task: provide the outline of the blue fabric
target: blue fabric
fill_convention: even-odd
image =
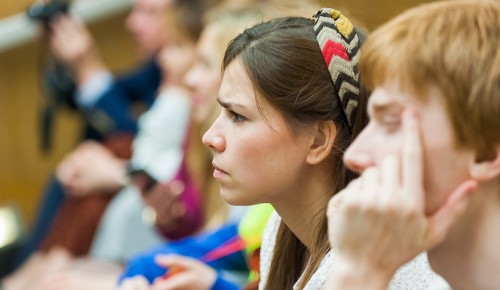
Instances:
[[[227,224],[215,231],[201,234],[173,242],[169,242],[146,253],[135,257],[128,263],[124,272],[120,278],[120,283],[124,279],[133,277],[137,275],[143,275],[151,284],[155,278],[165,275],[166,269],[157,265],[155,261],[155,256],[162,254],[174,254],[186,256],[198,259],[218,246],[234,237],[238,234],[238,224]],[[227,270],[234,271],[249,271],[247,264],[244,249],[235,253],[207,263],[210,266],[217,271]]]
[[[60,206],[65,198],[65,195],[62,187],[59,181],[53,176],[49,181],[40,202],[39,212],[37,214],[33,228],[17,254],[12,268],[16,268],[24,262],[31,254],[37,250],[44,239],[55,217]]]
[[[137,121],[133,113],[133,108],[134,104],[142,103],[148,109],[154,101],[162,78],[160,68],[153,59],[129,74],[116,79],[112,86],[106,92],[93,107],[85,111],[86,125],[84,136],[86,138],[101,140],[106,137],[115,132],[125,132],[135,134],[137,131]]]

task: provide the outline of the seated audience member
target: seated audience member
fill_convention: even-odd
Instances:
[[[59,14],[51,24],[51,31],[49,38],[51,51],[56,58],[71,69],[78,87],[75,98],[78,108],[83,112],[87,125],[84,137],[101,140],[109,137],[114,133],[135,133],[137,129],[136,119],[132,111],[132,104],[141,103],[148,107],[152,104],[156,96],[158,87],[161,81],[161,73],[158,64],[154,58],[168,37],[164,30],[165,12],[174,4],[176,0],[135,0],[133,8],[124,25],[132,35],[137,44],[138,52],[143,60],[142,64],[128,74],[115,78],[100,57],[95,43],[90,33],[82,23],[70,16]]]
[[[343,151],[366,123],[365,104],[367,95],[358,81],[357,64],[362,36],[342,14],[335,10],[322,9],[314,20],[301,17],[285,17],[262,23],[246,30],[231,42],[226,52],[223,63],[224,73],[218,100],[223,111],[202,139],[214,153],[214,177],[219,181],[223,198],[231,204],[242,205],[269,203],[277,210],[271,217],[263,237],[261,253],[260,289],[319,289],[324,287],[331,264],[335,257],[329,246],[325,213],[329,198],[355,177],[342,164]],[[180,263],[184,271],[172,277],[182,276],[182,283],[189,286],[181,287],[170,279],[153,284],[153,289],[211,289],[215,279],[201,281],[195,278],[213,271],[200,261]],[[401,274],[394,278],[394,289],[427,289],[427,284],[435,278],[423,256],[402,268]],[[347,79],[336,79],[341,71]],[[168,264],[175,267],[175,257]],[[350,85],[341,82],[346,80]]]
[[[106,154],[110,151],[118,158],[130,158],[130,143],[137,129],[136,118],[132,112],[132,106],[139,103],[148,108],[153,102],[162,78],[160,69],[154,57],[164,43],[167,37],[164,30],[165,12],[172,6],[173,0],[135,0],[131,11],[125,23],[126,29],[132,34],[142,59],[142,64],[128,73],[114,78],[100,58],[91,35],[81,23],[69,16],[61,15],[56,18],[51,25],[51,50],[58,60],[70,67],[75,77],[78,86],[75,96],[75,102],[83,113],[85,125],[82,138],[100,140],[108,148],[100,153]],[[41,197],[39,209],[30,234],[17,256],[13,266],[18,266],[40,247],[42,242],[47,239],[48,231],[53,225],[57,213],[61,211],[67,212],[56,227],[69,232],[71,227],[63,222],[67,219],[71,221],[69,217],[73,212],[80,217],[80,222],[85,221],[81,228],[72,231],[72,238],[61,239],[54,232],[51,244],[64,243],[65,248],[74,254],[84,254],[88,252],[94,231],[101,215],[113,194],[88,197],[84,199],[74,199],[68,203],[68,194],[57,179],[51,177]]]
[[[156,221],[166,223],[153,225],[164,235],[169,238],[179,238],[198,231],[208,223],[212,228],[224,222],[227,210],[225,205],[218,194],[218,189],[210,174],[209,168],[212,154],[200,143],[201,135],[198,131],[199,122],[191,118],[191,103],[188,92],[181,88],[183,76],[192,63],[196,40],[202,29],[202,18],[205,8],[200,1],[185,2],[176,3],[169,16],[169,37],[173,40],[167,44],[159,55],[162,66],[168,73],[169,77],[164,80],[161,93],[150,110],[140,119],[140,131],[134,143],[133,167],[149,177],[148,182],[154,181],[155,185],[150,188],[144,188],[142,197],[135,185],[129,184],[118,194],[107,210],[91,252],[93,257],[109,262],[122,263],[138,252],[145,250],[164,241],[151,225],[144,225],[141,218],[143,207],[142,199],[158,210]],[[102,187],[114,183],[119,186],[117,177],[122,173],[125,179],[125,162],[119,160],[108,153],[98,143],[85,143],[75,154],[78,160],[87,162],[93,160],[97,162],[82,163],[78,176],[81,180],[72,180],[72,190],[81,190],[80,185],[86,188],[93,187],[93,192],[98,189],[105,191]],[[137,172],[131,180],[141,179]],[[43,268],[45,263],[42,258],[38,265]],[[189,12],[192,17],[180,17]],[[21,275],[16,281],[24,280]],[[191,123],[189,132],[187,123]],[[78,226],[78,220],[72,221]]]
[[[103,217],[90,251],[92,257],[103,260],[123,263],[138,252],[146,250],[163,242],[164,238],[177,239],[194,233],[203,228],[212,228],[221,224],[226,218],[226,206],[219,197],[206,167],[210,165],[210,154],[200,146],[198,129],[204,120],[195,120],[194,115],[199,109],[193,109],[189,95],[181,81],[193,62],[196,42],[202,28],[202,16],[206,8],[204,3],[197,1],[183,1],[175,5],[168,17],[168,33],[171,40],[160,53],[161,63],[167,70],[168,76],[163,85],[161,93],[151,109],[140,120],[140,129],[134,142],[133,155],[129,166],[132,170],[131,185],[127,186],[113,201]],[[156,234],[150,226],[142,221],[148,216],[152,216],[152,222],[163,238],[147,238]]]
[[[361,72],[367,84],[373,91],[369,104],[370,123],[348,149],[344,156],[345,164],[362,175],[331,200],[328,211],[331,245],[339,254],[332,267],[328,289],[385,289],[396,269],[423,251],[427,251],[431,268],[444,277],[454,290],[476,289],[487,290],[500,289],[500,254],[497,248],[500,242],[500,2],[494,0],[459,0],[431,3],[411,9],[379,28],[367,39],[361,59]]]
[[[221,79],[220,70],[220,66],[222,62],[224,51],[230,39],[247,27],[262,20],[264,16],[258,9],[247,9],[225,12],[216,10],[207,16],[207,24],[201,36],[197,46],[197,56],[194,65],[187,74],[185,80],[188,85],[193,89],[193,104],[196,108],[192,117],[207,120],[206,127],[200,132],[205,132],[208,127],[213,121],[215,116],[220,110],[215,101],[218,95]],[[135,262],[129,265],[129,269],[125,276],[129,277],[140,272],[151,281],[155,275],[165,273],[154,262],[153,255],[146,255],[145,260],[139,259]],[[213,171],[211,166],[212,156],[210,153],[208,163],[210,166],[208,177],[216,186],[215,188],[218,192],[218,186],[216,181],[212,176]],[[172,247],[166,245],[152,252],[171,252]],[[141,263],[145,267],[158,269],[150,273],[145,272],[141,268]],[[225,226],[230,228],[233,227],[234,222]],[[190,256],[196,256],[196,252],[192,252]],[[185,243],[180,240],[181,247]],[[182,252],[178,254],[188,254],[188,252]],[[136,283],[128,281],[127,284]],[[153,262],[148,265],[147,262]],[[139,270],[135,270],[137,266]]]

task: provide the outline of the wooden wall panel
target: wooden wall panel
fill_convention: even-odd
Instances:
[[[25,11],[31,4],[35,2],[34,0],[0,0],[0,18],[3,18],[9,16]]]
[[[433,2],[433,0],[340,0],[336,1],[332,0],[319,0],[324,7],[333,7],[339,9],[350,17],[355,21],[359,22],[371,31],[372,30],[394,16],[411,7],[424,3]]]

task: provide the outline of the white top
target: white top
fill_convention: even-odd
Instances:
[[[180,166],[183,155],[183,144],[187,133],[191,110],[191,106],[188,97],[183,91],[174,88],[170,88],[163,91],[158,95],[150,109],[141,116],[138,123],[139,129],[133,143],[133,153],[131,163],[135,169],[143,169],[154,178],[159,181],[169,181],[174,177]],[[165,238],[159,235],[155,228],[143,223],[142,218],[144,204],[140,192],[131,184],[122,189],[112,200],[105,211],[95,235],[90,253],[92,257],[102,260],[116,262],[122,262],[126,261],[136,254],[164,242]]]
[[[432,285],[439,283],[441,286],[444,282],[443,279],[432,271],[427,259],[427,255],[423,253],[411,261],[400,268],[392,279],[388,288],[390,290],[430,290]],[[259,289],[263,289],[268,279],[271,261],[273,256],[276,237],[281,219],[275,211],[271,216],[264,232],[260,257],[260,271],[261,277]],[[336,254],[331,250],[322,261],[318,269],[313,275],[303,290],[310,290],[325,289],[325,284]],[[298,289],[298,283],[295,283],[293,290]]]
[[[168,88],[160,93],[151,107],[148,111],[141,115],[138,122],[139,130],[133,142],[133,154],[131,159],[131,163],[134,169],[141,169],[145,171],[152,177],[160,181],[169,181],[174,177],[180,166],[183,156],[183,144],[186,138],[191,112],[191,105],[188,96],[181,90],[174,88]]]
[[[106,70],[102,70],[92,76],[84,83],[79,86],[76,93],[76,102],[81,108],[88,109],[94,106],[104,95],[112,86],[114,81],[114,77],[110,72]]]

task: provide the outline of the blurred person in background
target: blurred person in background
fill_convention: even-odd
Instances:
[[[204,169],[210,167],[210,153],[201,144],[196,122],[190,126],[191,104],[188,91],[182,83],[183,77],[193,62],[194,48],[202,27],[202,16],[208,4],[200,0],[176,2],[166,14],[165,30],[168,34],[170,41],[164,45],[156,58],[164,73],[160,93],[153,105],[139,120],[139,133],[134,141],[134,151],[131,164],[135,175],[128,177],[124,162],[108,153],[96,142],[86,142],[66,159],[72,159],[74,155],[87,162],[82,164],[85,170],[81,178],[71,190],[78,191],[83,186],[102,190],[102,186],[114,183],[117,188],[124,186],[115,176],[122,174],[122,178],[131,180],[113,200],[104,217],[92,247],[92,257],[97,260],[71,260],[71,252],[44,245],[49,254],[35,254],[25,267],[11,279],[6,280],[6,289],[23,289],[22,283],[32,288],[33,283],[70,290],[75,285],[89,289],[115,284],[117,268],[133,254],[157,244],[168,238],[177,239],[199,230],[209,223],[213,227],[220,225],[227,215],[227,209],[218,194],[218,188],[209,185],[216,183]],[[157,213],[154,219],[156,228],[144,224],[141,218],[144,202]],[[64,224],[79,228],[85,222],[78,213],[73,213],[75,219]],[[92,267],[99,269],[100,274],[90,278],[87,270]],[[65,228],[52,228],[51,232],[65,231]],[[103,265],[98,260],[112,263]],[[57,270],[62,272],[54,276]]]
[[[258,254],[263,228],[270,214],[269,206],[261,207],[257,206],[249,210],[250,215],[245,214],[246,222],[239,223],[240,218],[236,219],[232,218],[222,227],[214,231],[187,239],[171,244],[164,244],[138,256],[129,262],[122,276],[123,281],[121,288],[140,287],[146,289],[150,287],[159,287],[149,285],[167,273],[169,266],[155,260],[162,255],[172,253],[202,260],[203,256],[218,247],[241,237],[239,228],[250,227],[249,235],[256,237],[248,246],[251,250],[249,254],[245,252],[246,245],[233,253],[206,263],[219,273],[218,287],[230,285],[231,289],[242,287],[247,280],[252,255]],[[208,21],[197,45],[197,52],[194,65],[185,77],[185,82],[193,91],[191,98],[194,106],[193,117],[194,121],[203,124],[195,142],[202,146],[201,139],[202,135],[208,128],[220,111],[216,101],[221,83],[221,65],[225,49],[230,40],[246,28],[265,19],[265,12],[255,9],[246,9],[226,11],[220,8],[208,14]],[[212,154],[205,149],[208,154],[206,162],[207,177],[215,187],[220,198],[217,181],[212,177]],[[197,276],[199,282],[216,276],[205,277],[206,271]],[[191,284],[177,286],[183,289],[198,289],[195,285]],[[239,276],[243,275],[245,277],[232,277],[233,271]],[[177,279],[182,279],[182,275],[174,278],[173,283]]]
[[[125,24],[126,28],[130,31],[137,44],[137,49],[143,60],[137,68],[122,76],[114,77],[99,56],[96,45],[89,32],[82,23],[70,16],[58,14],[51,24],[50,43],[51,49],[56,58],[70,68],[78,85],[75,101],[85,117],[83,139],[91,138],[103,142],[104,146],[93,146],[91,150],[105,158],[113,156],[123,159],[129,159],[131,154],[130,144],[137,129],[136,118],[132,112],[133,103],[141,103],[148,108],[153,102],[162,79],[161,72],[155,56],[168,37],[165,31],[165,14],[175,1],[171,0],[136,0]],[[52,178],[44,190],[35,222],[29,235],[23,246],[18,252],[12,268],[16,268],[34,252],[46,238],[58,212],[78,213],[87,216],[85,228],[89,234],[85,235],[82,230],[75,230],[81,234],[76,240],[68,241],[67,247],[72,247],[71,252],[85,254],[88,250],[92,236],[100,216],[113,194],[119,188],[112,182],[106,189],[107,195],[93,196],[83,199],[68,198],[74,195],[80,196],[89,194],[88,190],[71,190],[72,184],[67,184],[63,187],[58,178]],[[85,164],[88,160],[74,160],[72,167],[67,166],[67,170],[77,174],[81,164]],[[67,225],[62,224],[56,227],[69,229]],[[59,172],[59,176],[69,174]],[[116,176],[122,176],[117,171]]]

